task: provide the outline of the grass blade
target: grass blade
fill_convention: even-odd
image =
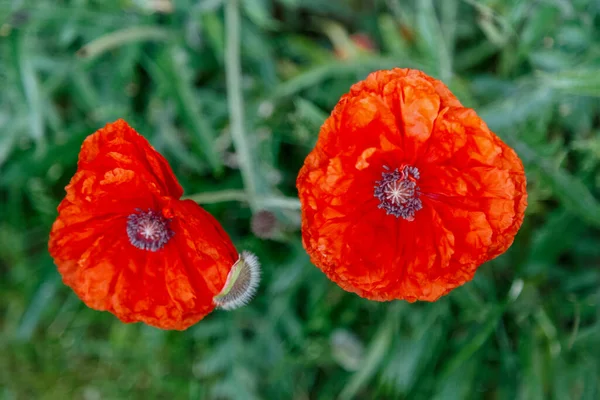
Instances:
[[[391,306],[386,317],[370,344],[365,356],[362,368],[354,374],[347,382],[339,396],[339,400],[346,400],[355,398],[356,396],[373,377],[377,372],[384,359],[391,344],[393,335],[394,327],[396,323],[397,315],[396,308]]]

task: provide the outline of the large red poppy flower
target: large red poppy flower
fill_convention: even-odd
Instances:
[[[66,188],[67,195],[58,208],[59,214],[50,233],[49,250],[65,283],[91,308],[109,311],[125,322],[141,321],[163,329],[185,329],[200,320],[217,306],[232,308],[245,302],[254,292],[258,279],[256,258],[248,253],[239,255],[227,234],[213,217],[191,200],[180,200],[183,191],[166,160],[123,120],[118,120],[93,134],[84,141],[80,152],[77,171]]]
[[[314,264],[344,289],[366,298],[382,301],[396,299],[433,301],[471,279],[479,266],[507,250],[521,225],[526,207],[526,180],[522,164],[515,152],[500,140],[472,110],[464,107],[443,83],[419,71],[406,68],[375,72],[351,87],[350,92],[343,96],[322,127],[314,150],[308,155],[296,181],[302,206],[302,225],[303,243]]]

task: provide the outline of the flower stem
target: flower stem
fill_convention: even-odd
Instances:
[[[214,192],[207,192],[194,194],[184,197],[184,199],[188,199],[201,204],[205,204],[218,203],[232,201],[237,201],[244,202],[247,198],[247,193],[243,190],[239,190],[234,189],[230,190],[226,190]]]
[[[269,197],[261,198],[257,201],[262,207],[267,208],[274,208],[294,210],[300,210],[300,203],[299,199],[295,198],[283,197],[277,197],[271,196]]]
[[[246,202],[249,200],[249,196],[247,192],[243,190],[231,189],[221,191],[192,194],[184,197],[184,199],[193,201],[200,204],[210,204],[233,201]],[[255,197],[255,202],[258,208],[272,208],[292,210],[300,210],[300,203],[297,198],[269,195],[271,196],[259,197]]]
[[[253,163],[252,154],[247,137],[244,130],[244,109],[242,96],[241,81],[240,38],[240,27],[239,0],[227,0],[225,8],[226,36],[226,46],[225,63],[228,105],[230,117],[231,133],[232,140],[235,147],[242,176],[248,199],[248,203],[253,211],[258,210],[257,197],[257,181],[255,178],[255,171]]]

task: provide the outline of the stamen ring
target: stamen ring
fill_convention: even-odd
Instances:
[[[166,218],[160,213],[150,209],[144,211],[138,208],[135,213],[128,216],[127,225],[127,234],[130,242],[133,246],[142,250],[146,250],[154,252],[160,249],[173,237],[174,233],[170,228],[170,219]]]
[[[382,179],[376,182],[374,193],[375,197],[381,201],[378,207],[385,210],[387,215],[393,215],[410,221],[414,220],[415,213],[422,208],[422,202],[420,199],[420,191],[417,182],[420,177],[419,171],[416,167],[407,165],[403,167],[401,171],[397,168],[392,172],[389,167],[383,166],[386,171],[382,172]]]

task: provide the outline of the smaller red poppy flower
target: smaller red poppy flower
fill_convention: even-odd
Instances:
[[[301,203],[303,243],[313,263],[342,288],[369,299],[382,301],[396,299],[433,301],[472,279],[479,266],[509,249],[522,223],[527,202],[526,179],[522,163],[515,152],[491,131],[472,109],[464,107],[443,83],[417,70],[394,69],[375,72],[351,87],[338,103],[322,127],[315,147],[307,157],[297,179],[297,186]]]
[[[80,151],[77,171],[66,188],[66,196],[57,209],[59,214],[50,231],[49,250],[65,283],[92,309],[110,311],[124,322],[143,322],[159,328],[183,330],[196,323],[217,307],[232,309],[246,303],[255,293],[259,278],[259,265],[255,256],[247,252],[238,253],[227,234],[211,215],[191,200],[180,200],[183,191],[166,160],[140,135],[122,119],[108,125],[86,138]]]

